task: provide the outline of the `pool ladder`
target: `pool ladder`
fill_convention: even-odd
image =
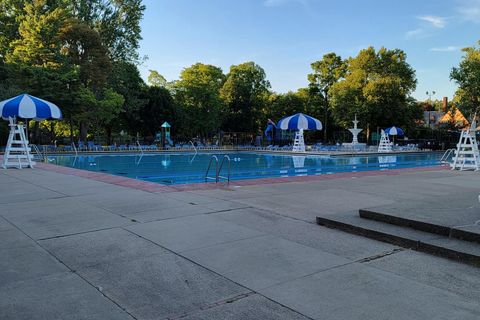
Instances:
[[[222,179],[226,180],[228,184],[230,180],[231,166],[231,160],[229,156],[228,155],[224,155],[220,163],[219,160],[217,156],[216,155],[212,155],[209,162],[207,169],[205,173],[205,183],[209,180],[215,180],[215,183],[217,183]],[[227,176],[221,176],[220,174],[224,164],[226,160],[228,163],[228,167]],[[210,177],[209,174],[212,164],[215,160],[215,177]]]
[[[443,155],[440,160],[441,163],[449,163],[449,157],[456,154],[455,153],[456,149],[454,148],[450,149],[447,149]]]

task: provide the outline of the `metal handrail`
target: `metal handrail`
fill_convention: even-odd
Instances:
[[[224,155],[221,162],[217,172],[217,183],[220,179],[225,179],[229,184],[230,179],[231,165],[231,160],[229,156],[228,155]],[[227,176],[220,176],[221,171],[225,160],[228,160],[228,169]]]
[[[39,158],[43,160],[45,159],[45,157],[41,152],[36,144],[30,144],[30,147],[33,148],[33,149]]]
[[[144,154],[144,152],[140,144],[139,145],[139,141],[137,139],[136,143],[139,149],[139,152],[140,150],[142,157]]]
[[[456,149],[452,148],[451,149],[447,149],[443,155],[442,156],[440,160],[440,162],[442,162],[447,161],[450,156]]]
[[[207,169],[205,173],[205,180],[207,183],[208,179],[215,180],[216,184],[218,181],[218,168],[219,160],[217,156],[216,155],[212,155],[209,162]],[[211,167],[212,162],[214,159],[216,164],[215,173],[215,177],[209,177],[208,174]]]
[[[76,156],[77,158],[78,156],[78,151],[76,147],[74,142],[71,143],[71,144]]]
[[[195,151],[195,155],[196,154],[198,153],[197,149],[191,139],[189,142],[192,146]]]

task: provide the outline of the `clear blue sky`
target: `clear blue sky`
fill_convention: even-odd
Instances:
[[[264,68],[275,92],[295,91],[307,85],[307,74],[311,71],[310,63],[320,59],[325,53],[334,52],[345,58],[356,55],[360,49],[370,46],[403,49],[407,54],[407,60],[416,71],[418,83],[414,97],[420,100],[427,99],[425,92],[434,90],[438,93],[431,98],[453,97],[456,85],[448,79],[452,67],[457,66],[462,56],[461,48],[475,45],[480,38],[480,0],[339,0],[145,0],[146,9],[142,27],[142,37],[140,53],[149,57],[140,68],[145,80],[149,69],[156,69],[170,81],[178,78],[181,70],[197,62],[212,64],[220,67],[227,73],[231,65],[253,60]]]

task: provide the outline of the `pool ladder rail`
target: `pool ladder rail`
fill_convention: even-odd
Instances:
[[[207,169],[205,173],[205,182],[208,182],[208,180],[215,180],[215,184],[216,183],[220,182],[220,178],[226,180],[228,184],[230,182],[231,164],[231,160],[229,156],[228,155],[224,155],[220,163],[219,160],[217,156],[216,155],[212,155],[209,162]],[[228,167],[227,176],[221,176],[220,174],[224,164],[226,160],[228,163]],[[209,174],[212,164],[213,161],[215,161],[215,177],[210,177]]]
[[[451,156],[455,155],[456,148],[451,148],[451,149],[447,149],[443,155],[442,156],[440,160],[440,162],[445,164],[446,163],[450,163],[449,158]]]

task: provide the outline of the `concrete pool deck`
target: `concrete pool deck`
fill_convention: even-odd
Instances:
[[[76,174],[61,167],[46,166],[42,169],[0,170],[0,319],[290,319],[480,319],[480,269],[472,266],[317,225],[314,220],[320,215],[341,215],[367,208],[395,208],[407,203],[416,204],[447,201],[454,195],[479,195],[478,172],[452,172],[441,167],[399,170],[371,173],[330,175],[326,178],[286,180],[244,184],[236,183],[218,188],[208,186],[186,189],[157,186],[150,189],[134,180],[117,180],[121,177]]]

